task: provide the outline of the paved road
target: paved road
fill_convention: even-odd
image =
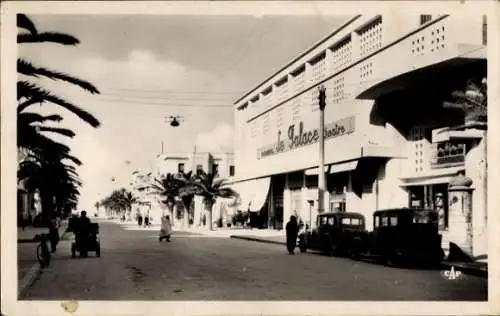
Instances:
[[[487,300],[487,279],[468,275],[457,281],[444,280],[439,271],[398,269],[341,258],[328,257],[312,253],[288,255],[283,246],[234,239],[205,237],[181,232],[176,233],[171,243],[158,243],[156,231],[128,231],[113,223],[101,223],[102,258],[70,259],[69,242],[63,240],[57,254],[50,266],[28,292],[27,299],[44,300],[63,300],[67,299],[90,300],[477,300]]]

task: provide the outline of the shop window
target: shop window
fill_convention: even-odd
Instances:
[[[230,166],[229,167],[229,176],[234,176],[235,174],[235,167],[236,166],[232,165]]]
[[[435,210],[438,214],[438,224],[440,230],[447,230],[449,223],[448,191],[446,182],[443,184],[437,184],[421,186],[413,186],[409,188],[410,202],[409,208],[422,208]]]

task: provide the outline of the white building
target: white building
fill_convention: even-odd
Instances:
[[[296,213],[307,223],[316,217],[319,149],[318,143],[319,133],[318,85],[326,86],[325,133],[325,159],[328,191],[325,195],[326,210],[361,212],[366,216],[368,229],[373,227],[372,213],[377,210],[394,207],[434,207],[436,195],[443,194],[446,202],[448,180],[462,169],[474,182],[474,253],[485,253],[486,233],[484,132],[478,131],[472,139],[467,137],[439,139],[435,137],[440,128],[463,124],[463,117],[443,108],[442,103],[453,89],[464,87],[467,78],[486,75],[485,21],[482,16],[467,15],[455,16],[408,15],[403,17],[399,14],[392,16],[354,16],[336,30],[235,101],[235,151],[236,173],[234,186],[242,197],[241,210],[249,210],[260,215],[262,226],[281,228],[292,213]],[[440,228],[446,243],[449,224],[448,207],[446,203]],[[447,149],[453,144],[453,152]]]
[[[234,154],[229,152],[200,152],[195,150],[192,152],[170,152],[157,155],[155,175],[158,178],[169,173],[174,174],[191,171],[194,173],[199,170],[218,175],[218,178],[231,179],[234,175],[235,171],[234,158]],[[194,201],[192,222],[194,226],[198,226],[202,225],[202,219],[205,212],[203,205],[202,198],[196,195]],[[227,214],[221,210],[232,212],[219,200],[213,207],[213,219],[216,223],[220,218],[227,219]],[[184,207],[180,202],[176,204],[176,211],[175,220],[180,223],[182,211]]]
[[[157,155],[155,176],[163,175],[170,173],[175,174],[179,172],[184,172],[202,170],[207,173],[217,174],[222,178],[228,178],[234,176],[235,171],[234,160],[234,154],[229,152],[221,153],[200,152],[195,150],[192,152],[170,152]]]

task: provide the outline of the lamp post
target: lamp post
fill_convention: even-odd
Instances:
[[[319,100],[320,117],[319,140],[319,162],[318,185],[318,212],[321,213],[325,211],[324,202],[324,192],[326,189],[326,182],[324,168],[324,111],[326,104],[326,90],[322,84],[319,89],[318,102]]]

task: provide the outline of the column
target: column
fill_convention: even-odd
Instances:
[[[472,193],[474,189],[471,188],[472,180],[464,175],[463,172],[450,181],[448,192],[449,192],[449,241],[454,243],[463,251],[471,257],[473,253],[473,234],[472,219],[473,215],[472,210]]]
[[[483,135],[483,138],[472,142],[469,150],[465,158],[465,163],[466,175],[472,180],[474,188],[474,193],[472,197],[472,220],[473,242],[473,255],[480,255],[487,253],[488,236],[487,231],[487,219],[486,221],[487,211],[486,205],[487,197],[486,193],[487,188],[486,183],[487,178],[486,161],[486,139]]]
[[[289,218],[291,215],[291,193],[289,187],[288,178],[288,174],[286,174],[285,179],[285,186],[283,194],[283,227],[285,227],[286,223],[288,222]],[[285,232],[284,228],[283,232]]]

